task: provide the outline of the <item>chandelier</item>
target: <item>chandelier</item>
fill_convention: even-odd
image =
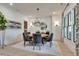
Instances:
[[[37,26],[41,26],[41,25],[39,14],[39,10],[41,9],[38,8],[36,9],[37,13],[36,18],[34,22],[33,21],[33,25]]]
[[[43,30],[47,28],[47,25],[43,22],[39,21],[41,20],[40,17],[39,10],[41,9],[37,8],[37,10],[36,8],[37,14],[34,22],[32,22],[33,25],[37,27],[40,27],[42,31]]]

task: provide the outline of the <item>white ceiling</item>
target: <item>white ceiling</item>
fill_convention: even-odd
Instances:
[[[66,5],[66,3],[61,4],[63,3],[14,3],[11,7],[15,9],[21,13],[22,13],[29,16],[30,15],[35,15],[37,11],[36,10],[38,7],[40,10],[39,12],[41,16],[49,16],[54,12],[56,12],[56,16],[57,15],[61,14],[64,9]],[[7,4],[4,4],[10,6],[8,2]]]

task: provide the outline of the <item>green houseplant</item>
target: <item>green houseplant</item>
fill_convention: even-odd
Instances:
[[[5,30],[7,21],[6,20],[6,19],[2,13],[0,11],[0,30]]]
[[[2,37],[2,39],[0,39],[2,41],[0,43],[2,43],[1,47],[2,45],[2,48],[4,48],[4,43],[5,37],[4,39],[5,35],[6,24],[7,22],[5,17],[2,13],[1,11],[0,13],[0,30]]]

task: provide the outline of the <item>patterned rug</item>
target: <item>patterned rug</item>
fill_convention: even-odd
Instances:
[[[56,45],[58,43],[54,42],[53,43],[51,48],[50,49],[49,43],[44,44],[44,46],[41,46],[41,50],[40,51],[38,46],[35,47],[35,50],[33,50],[33,46],[31,45],[27,42],[26,41],[26,46],[24,48],[23,42],[21,42],[12,46],[13,47],[18,48],[22,50],[35,52],[48,54],[52,55],[59,56],[61,55],[59,51],[59,50]]]

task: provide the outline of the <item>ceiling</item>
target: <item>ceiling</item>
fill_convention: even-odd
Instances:
[[[40,9],[39,12],[41,16],[49,16],[53,14],[54,12],[54,15],[58,15],[61,14],[64,9],[66,5],[66,3],[14,3],[13,5],[9,5],[9,3],[7,3],[4,5],[10,6],[15,9],[21,13],[22,13],[29,16],[30,15],[36,15],[37,11],[36,9],[39,8]]]

